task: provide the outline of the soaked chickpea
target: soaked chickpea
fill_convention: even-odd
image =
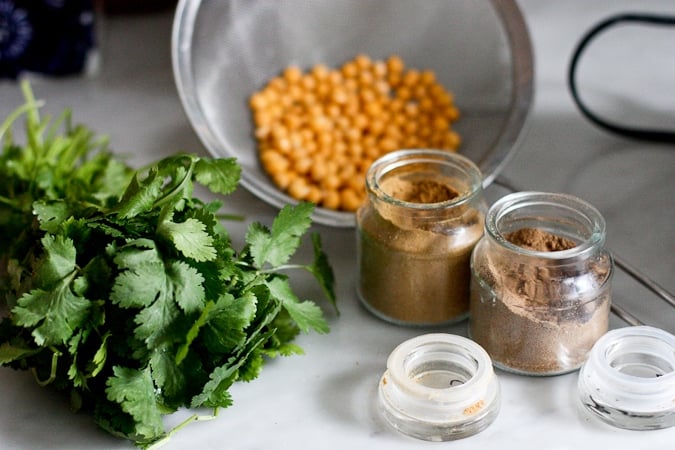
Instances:
[[[454,103],[454,95],[439,83],[433,71],[408,68],[400,56],[392,55],[384,60],[374,60],[366,54],[360,54],[333,70],[324,64],[317,64],[305,72],[296,65],[288,66],[262,89],[249,97],[261,165],[276,185],[295,199],[309,201],[331,210],[354,211],[365,201],[365,175],[374,159],[399,148],[435,148],[456,151],[462,141],[451,125],[460,118],[460,113]]]

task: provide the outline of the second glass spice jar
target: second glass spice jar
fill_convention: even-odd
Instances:
[[[599,211],[585,201],[570,195],[538,192],[520,192],[503,197],[492,205],[486,216],[484,236],[476,246],[472,256],[472,272],[470,336],[488,352],[496,366],[505,370],[528,375],[554,375],[576,370],[584,363],[593,345],[608,329],[610,306],[610,284],[613,272],[613,264],[610,254],[604,249],[605,223]]]
[[[409,325],[429,325],[455,322],[466,318],[469,309],[470,257],[473,248],[482,235],[486,205],[482,196],[482,176],[476,165],[463,156],[446,151],[421,149],[395,151],[380,158],[371,165],[366,177],[368,200],[357,212],[358,295],[364,305],[377,316],[391,322]]]

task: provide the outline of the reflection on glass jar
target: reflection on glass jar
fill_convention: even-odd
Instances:
[[[467,158],[447,151],[429,150],[403,150],[390,153],[374,162],[368,172],[366,180],[368,200],[357,213],[358,295],[365,306],[378,317],[398,324],[427,325],[453,322],[464,319],[468,314],[470,273],[469,260],[472,249],[483,233],[484,214],[486,209],[482,196],[482,177],[478,168]]]
[[[610,254],[604,249],[605,221],[596,209],[580,199],[569,195],[533,192],[522,192],[505,196],[493,205],[486,216],[485,235],[475,248],[472,259],[470,336],[487,350],[496,366],[512,372],[533,375],[555,375],[578,369],[586,359],[593,344],[607,331],[610,308],[610,283],[613,272],[613,264]]]

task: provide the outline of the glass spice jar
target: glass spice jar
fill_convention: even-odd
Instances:
[[[613,260],[604,248],[605,222],[600,213],[585,201],[570,195],[538,192],[521,192],[508,195],[495,202],[488,211],[485,223],[485,234],[473,252],[469,331],[472,338],[486,349],[496,366],[507,371],[529,375],[556,375],[576,370],[584,363],[592,346],[608,329],[610,306],[610,286],[613,273]]]
[[[448,151],[421,149],[394,151],[380,158],[372,164],[366,175],[367,201],[357,212],[357,226],[358,296],[367,309],[382,319],[399,324],[423,326],[455,322],[466,318],[469,309],[470,255],[473,248],[482,235],[486,206],[482,194],[482,176],[477,166],[465,157]]]
[[[579,397],[585,409],[605,422],[616,427],[633,430],[652,430],[675,426],[675,336],[664,330],[648,326],[634,326],[610,331],[598,340],[592,349],[588,359],[581,368],[578,380],[578,389]]]
[[[394,349],[387,360],[387,369],[380,379],[378,391],[379,409],[386,421],[397,430],[409,436],[428,441],[442,441],[455,440],[473,435],[485,429],[495,420],[500,408],[500,387],[488,354],[476,343],[464,337],[441,333],[431,333],[407,340]]]

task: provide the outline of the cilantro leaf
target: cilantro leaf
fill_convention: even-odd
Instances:
[[[172,292],[175,300],[184,312],[188,314],[198,312],[203,308],[205,301],[205,292],[203,286],[204,278],[197,270],[186,263],[181,261],[172,261],[167,268],[167,277],[171,282],[173,287]]]
[[[155,249],[140,249],[128,246],[117,254],[115,261],[121,271],[115,279],[110,295],[111,301],[125,308],[138,308],[152,304],[166,285],[164,266]]]
[[[297,325],[286,310],[282,310],[274,319],[270,326],[276,330],[275,334],[266,344],[264,351],[265,355],[269,357],[288,356],[297,354],[299,355],[304,354],[303,349],[292,342],[300,331]]]
[[[91,360],[91,364],[89,368],[91,371],[91,376],[94,377],[98,375],[104,367],[107,357],[107,341],[111,333],[106,333],[102,338],[100,347],[97,350]]]
[[[69,342],[69,352],[72,356],[71,364],[68,370],[68,376],[73,382],[74,386],[88,389],[87,380],[96,376],[104,369],[108,354],[107,349],[107,341],[111,333],[106,333],[102,338],[99,346],[92,356],[88,348],[88,342],[92,335],[91,330],[83,330],[80,333],[73,335]]]
[[[306,332],[312,329],[320,333],[327,333],[329,329],[328,325],[323,317],[321,310],[316,304],[310,301],[301,302],[293,292],[288,282],[287,278],[279,276],[273,278],[266,283],[270,290],[272,296],[280,300],[284,308],[302,331]]]
[[[114,375],[107,379],[105,391],[109,400],[120,404],[122,410],[134,418],[136,425],[135,432],[147,441],[151,441],[160,438],[164,433],[162,416],[155,399],[155,387],[148,369],[140,370],[118,366],[114,366],[113,371]]]
[[[177,305],[186,313],[198,312],[204,304],[204,290],[202,286],[204,279],[198,271],[187,264],[179,261],[163,262],[154,245],[147,243],[152,248],[138,248],[133,245],[127,246],[116,255],[115,261],[121,271],[117,276],[111,292],[111,300],[124,308],[142,308],[134,319],[137,324],[136,335],[139,339],[154,342],[162,336],[165,331],[180,314]]]
[[[204,343],[211,352],[217,354],[228,354],[245,342],[247,335],[246,330],[255,317],[257,302],[256,296],[250,291],[237,298],[228,293],[222,295],[207,314],[204,329]]]
[[[56,236],[49,234],[42,237],[42,243],[46,255],[42,258],[39,270],[39,277],[41,282],[48,286],[61,280],[65,277],[72,273],[75,269],[76,250],[72,240],[63,236]]]
[[[139,175],[133,178],[126,190],[121,200],[118,204],[115,209],[118,215],[122,218],[130,218],[151,210],[155,202],[160,196],[164,179],[159,174],[157,169],[153,168],[148,173],[144,179]]]
[[[195,218],[189,218],[183,222],[178,223],[167,221],[160,224],[158,231],[159,234],[172,241],[178,250],[186,256],[197,261],[206,261],[213,260],[216,256],[216,252],[213,246],[213,239],[206,231],[206,225]]]
[[[135,329],[135,335],[138,339],[146,342],[148,348],[154,347],[164,338],[165,334],[171,329],[172,325],[180,316],[180,311],[178,307],[171,297],[165,293],[160,291],[155,301],[150,305],[142,309],[133,320],[138,325]]]
[[[311,225],[311,217],[314,207],[312,203],[300,203],[295,206],[287,205],[282,209],[274,220],[270,231],[260,223],[251,225],[246,236],[246,241],[249,245],[251,254],[257,267],[261,268],[268,262],[273,268],[285,264],[297,249],[300,243],[300,238]]]
[[[46,346],[63,343],[72,336],[75,329],[80,326],[87,316],[90,303],[86,298],[75,296],[69,288],[68,280],[64,280],[61,285],[50,291],[37,289],[25,294],[19,299],[18,304],[13,310],[17,325],[35,327],[32,332],[37,345]]]
[[[66,203],[61,200],[56,201],[37,201],[33,203],[33,210],[40,224],[41,229],[50,233],[55,233],[57,230],[59,225],[70,216],[70,212]]]
[[[179,348],[176,354],[174,363],[179,366],[187,356],[191,343],[197,338],[202,328],[206,323],[208,317],[212,309],[215,305],[215,303],[211,301],[206,303],[199,317],[192,325],[186,335],[184,343]]]
[[[262,345],[274,333],[270,330],[269,332],[260,334],[253,334],[247,342],[246,346],[225,364],[215,369],[209,376],[209,381],[205,384],[201,393],[193,397],[191,404],[191,408],[203,406],[210,407],[226,407],[231,405],[232,401],[231,396],[228,391],[229,387],[237,380],[239,368],[245,364],[258,347]]]
[[[185,391],[186,387],[186,377],[182,368],[176,364],[174,355],[170,346],[165,344],[157,348],[152,354],[150,360],[150,364],[153,382],[163,391],[163,395],[174,407],[180,406],[181,402],[176,403],[176,398],[180,398]]]
[[[11,344],[8,342],[0,343],[0,364],[6,364],[23,358],[35,354],[37,350],[23,346],[15,345]]]
[[[239,360],[239,364],[226,364],[214,370],[210,376],[210,381],[205,384],[202,392],[192,398],[190,405],[191,409],[204,406],[211,407],[229,407],[232,403],[232,398],[228,390],[232,384],[236,381],[237,375],[237,370],[239,365],[243,364],[243,360]],[[237,358],[232,358],[232,361],[237,361]]]
[[[82,176],[87,176],[94,188],[88,193],[93,198],[99,201],[101,205],[106,205],[110,202],[116,202],[120,195],[120,186],[127,186],[131,179],[131,174],[128,166],[121,161],[112,158],[110,154],[106,154],[98,153],[91,159],[82,164],[81,169]]]
[[[198,182],[207,187],[213,192],[225,195],[233,192],[237,188],[241,170],[239,166],[234,158],[222,159],[208,159],[200,158],[195,165],[195,177]]]
[[[318,282],[327,298],[338,314],[339,314],[336,299],[336,295],[334,290],[335,280],[333,271],[328,259],[327,255],[323,252],[320,235],[317,233],[312,233],[312,239],[314,258],[313,264],[307,266],[308,271],[313,274],[313,275]]]

